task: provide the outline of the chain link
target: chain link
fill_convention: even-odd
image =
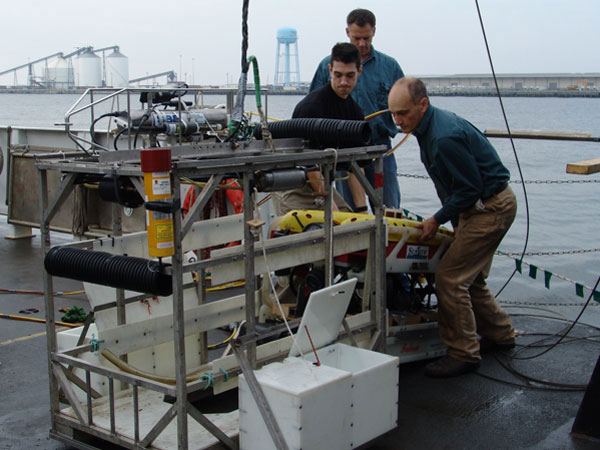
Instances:
[[[562,303],[540,302],[518,301],[503,300],[499,299],[498,302],[502,305],[511,305],[542,306],[574,306],[581,307],[584,303]],[[587,305],[596,307],[600,306],[600,303],[591,302]]]
[[[510,184],[572,184],[595,183],[600,183],[600,179],[571,180],[527,180],[523,181],[516,179],[518,180],[510,180]],[[430,177],[425,175],[420,175],[404,173],[397,173],[397,176],[406,178],[421,179],[430,179]]]
[[[585,249],[563,250],[554,251],[536,252],[530,252],[520,253],[510,252],[496,251],[496,254],[509,256],[513,257],[530,256],[551,256],[558,255],[579,254],[596,252],[600,252],[600,248],[593,248],[591,249]]]
[[[595,183],[600,183],[600,179],[586,179],[584,180],[525,180],[524,182],[520,180],[511,180],[510,183],[515,184],[572,184]]]
[[[583,289],[587,289],[588,291],[592,291],[593,289],[592,287],[578,283],[575,281],[562,275],[549,271],[544,268],[543,267],[531,264],[516,257],[500,251],[497,251],[496,254],[507,256],[517,261],[519,261],[526,266],[535,267],[546,274],[547,272],[552,276],[575,285],[580,285]]]
[[[430,179],[430,176],[412,174],[404,173],[397,173],[397,176],[402,177],[408,178],[423,179]]]
[[[514,259],[521,258],[525,256],[549,256],[562,255],[581,254],[599,252],[600,248],[592,248],[590,249],[582,249],[562,250],[550,251],[528,252],[523,253],[505,252],[498,250],[495,252],[496,254],[510,257]],[[523,182],[519,180],[511,180],[510,183],[541,184],[563,184],[588,183],[593,182],[597,184],[600,180],[527,180]],[[518,302],[504,301],[505,304],[521,304],[541,306],[581,306],[581,303],[550,303]],[[400,173],[396,174],[401,177],[420,179],[429,179],[430,177],[423,175]],[[576,285],[578,283],[561,275],[552,273],[553,276]],[[404,210],[406,215],[415,214],[407,210]],[[599,303],[589,303],[594,306],[599,306]],[[585,289],[591,290],[589,286],[584,286]],[[529,265],[529,264],[523,261],[524,264]],[[418,219],[420,217],[415,215]]]

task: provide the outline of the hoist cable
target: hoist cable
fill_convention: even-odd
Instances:
[[[500,92],[497,78],[493,63],[491,54],[480,9],[478,0],[475,0],[477,11],[490,66],[496,89],[497,95],[511,145],[521,181],[524,180],[517,152],[515,147],[513,138]],[[522,255],[525,254],[528,244],[530,229],[529,211],[528,200],[525,183],[522,184],[523,189],[526,213],[526,229],[524,246],[522,251]],[[497,298],[512,279],[517,271],[516,266],[515,268],[505,283],[496,294]]]

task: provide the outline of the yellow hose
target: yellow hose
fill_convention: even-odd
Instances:
[[[411,134],[409,131],[402,140],[387,152],[386,153],[385,155],[386,157],[390,155],[406,141],[411,135]]]
[[[232,288],[241,287],[245,285],[245,281],[243,280],[238,280],[240,281],[235,281],[226,283],[224,284],[209,288],[206,289],[207,292],[211,292],[229,289]]]
[[[166,384],[172,385],[176,385],[176,378],[170,377],[160,376],[143,371],[136,368],[123,361],[107,349],[103,349],[100,353],[114,365],[124,372],[141,377]],[[198,380],[202,376],[198,373],[193,373],[186,376],[186,382],[190,382]]]
[[[0,293],[15,294],[43,295],[44,295],[44,291],[31,290],[15,289],[0,289]],[[79,290],[75,291],[64,291],[66,292],[61,291],[53,292],[53,295],[57,296],[58,295],[64,296],[81,294],[85,292],[84,290]]]
[[[35,322],[40,323],[46,323],[46,320],[40,318],[21,316],[0,314],[0,318],[15,320]],[[77,323],[75,324],[57,321],[56,320],[55,325],[63,326],[73,328],[78,327],[82,325],[82,323]]]
[[[216,348],[221,345],[224,344],[225,344],[232,340],[236,335],[236,333],[240,327],[234,329],[230,336],[220,343],[218,344],[208,345],[207,347],[210,349]]]
[[[253,115],[259,115],[259,113],[250,111],[246,111],[245,114],[250,116],[248,120],[251,120]],[[269,120],[276,121],[281,121],[282,119],[275,118],[273,117],[267,116],[265,117]]]
[[[365,116],[364,120],[367,121],[380,115],[386,113],[390,111],[388,109],[384,109],[379,111],[378,111]]]
[[[159,376],[137,369],[119,358],[108,349],[104,349],[100,353],[114,365],[123,371],[130,374],[138,376],[155,381],[171,385],[176,384],[176,379],[172,377]],[[208,346],[209,349],[215,348],[223,344],[227,343],[234,338],[238,329],[237,328],[233,330],[230,336],[220,343]],[[186,382],[192,382],[197,380],[202,376],[197,370],[186,376]]]
[[[236,184],[236,180],[235,180],[223,185],[216,185],[215,190],[229,189],[234,190],[243,190],[240,186]],[[200,182],[192,180],[186,177],[182,177],[181,180],[184,184],[190,184],[195,185],[202,188],[208,183],[204,182]]]

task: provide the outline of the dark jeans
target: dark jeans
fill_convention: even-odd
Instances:
[[[383,202],[386,207],[399,209],[401,196],[397,175],[397,166],[394,154],[383,158],[384,173]],[[335,182],[337,190],[352,209],[356,208],[355,207],[347,180],[340,180]],[[374,179],[375,163],[372,163],[364,168],[365,175],[371,185],[374,186]],[[345,177],[346,172],[336,172],[336,178],[340,178]],[[387,146],[390,150],[391,146],[388,140]]]

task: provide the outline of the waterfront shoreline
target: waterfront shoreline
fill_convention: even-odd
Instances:
[[[504,97],[548,97],[571,98],[600,98],[600,90],[571,90],[567,89],[547,90],[521,89],[500,89],[500,94]],[[429,96],[451,96],[474,97],[490,97],[497,96],[497,91],[494,89],[441,89],[429,88]],[[79,94],[83,94],[87,88],[71,88],[67,89],[45,88],[0,88],[0,94],[66,94],[70,95]],[[293,90],[269,90],[267,95],[307,95],[308,89],[295,89]],[[218,96],[224,92],[221,88],[213,93]],[[211,95],[213,88],[209,88],[203,95]]]
[[[530,90],[500,89],[501,96],[506,97],[549,97],[572,98],[600,98],[600,91],[594,90]],[[435,89],[429,89],[429,96],[456,96],[479,97],[494,97],[498,95],[495,89],[481,89],[476,90],[470,89],[443,90]]]

